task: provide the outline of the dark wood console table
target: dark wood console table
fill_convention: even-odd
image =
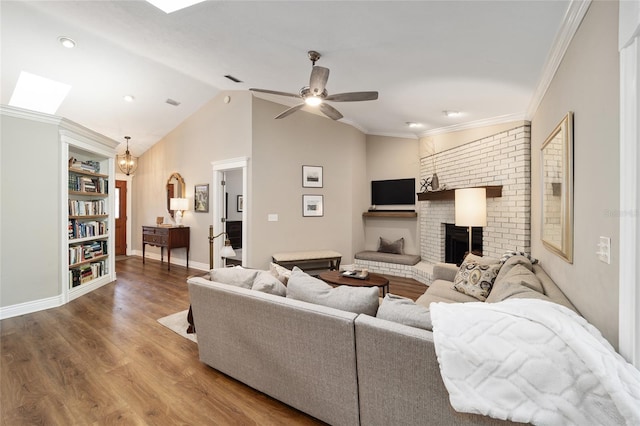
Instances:
[[[143,261],[144,265],[145,257],[145,250],[146,244],[159,247],[161,248],[161,262],[163,262],[163,256],[164,248],[167,247],[168,259],[168,270],[170,270],[170,261],[171,249],[180,248],[186,248],[186,266],[188,267],[190,240],[190,227],[168,227],[142,226],[142,233]]]

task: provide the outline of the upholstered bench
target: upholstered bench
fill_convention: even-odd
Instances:
[[[375,251],[362,251],[355,254],[355,259],[397,264],[406,265],[412,266],[420,262],[421,258],[419,255],[403,254],[397,254],[387,253]]]
[[[309,273],[310,270],[338,270],[340,265],[342,254],[332,250],[317,250],[315,251],[306,251],[288,252],[276,253],[272,255],[273,262],[289,269],[297,266]]]

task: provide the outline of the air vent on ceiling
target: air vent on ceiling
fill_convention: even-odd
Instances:
[[[223,77],[225,77],[230,80],[236,83],[241,83],[242,81],[231,75],[226,75]]]
[[[180,104],[181,103],[177,101],[170,98],[168,98],[165,102],[173,106],[179,106]]]

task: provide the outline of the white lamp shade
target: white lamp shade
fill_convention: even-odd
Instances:
[[[228,258],[229,257],[234,257],[236,254],[231,245],[224,245],[222,249],[221,248],[220,256]]]
[[[179,211],[183,211],[188,209],[188,199],[184,198],[171,198],[170,201],[170,210]]]
[[[483,227],[487,225],[486,204],[486,188],[466,188],[464,189],[455,189],[455,226],[470,226]]]

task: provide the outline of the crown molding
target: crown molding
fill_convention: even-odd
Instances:
[[[518,121],[528,121],[525,113],[517,113],[515,114],[511,114],[485,119],[462,123],[450,126],[428,130],[420,134],[420,137],[425,137],[464,130],[473,129],[511,122]]]
[[[552,81],[571,42],[590,6],[592,0],[572,0],[569,5],[565,14],[560,28],[557,33],[551,49],[545,63],[541,77],[527,110],[527,116],[530,120],[538,108]]]
[[[62,117],[49,114],[26,109],[12,106],[8,105],[0,105],[0,113],[4,115],[22,119],[27,119],[44,123],[49,124],[59,125],[63,121]]]

